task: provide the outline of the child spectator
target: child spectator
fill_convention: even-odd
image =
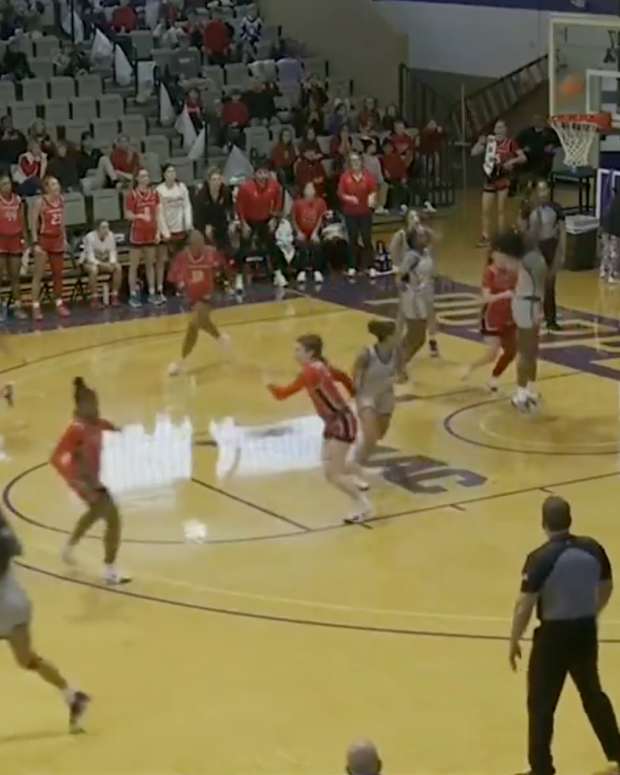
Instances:
[[[55,147],[55,152],[49,161],[47,167],[46,174],[57,178],[63,189],[67,191],[79,189],[80,179],[78,164],[77,159],[75,154],[70,154],[66,141],[58,141]]]
[[[115,9],[112,15],[112,28],[118,33],[129,33],[135,30],[138,25],[138,20],[136,12],[130,4],[130,0],[120,0],[120,6]]]
[[[295,166],[297,159],[297,154],[290,129],[285,128],[281,130],[278,141],[272,150],[271,159],[273,168],[281,184],[286,187],[291,187],[295,181]]]
[[[47,167],[47,156],[42,150],[40,144],[34,140],[28,141],[28,150],[23,154],[19,158],[17,167],[14,172],[13,177],[14,181],[18,184],[16,190],[19,195],[28,197],[35,196],[41,192],[41,182],[46,175]]]
[[[334,163],[334,171],[339,174],[344,169],[345,161],[353,151],[358,150],[347,124],[341,127],[339,131],[332,139],[330,143],[330,155]]]
[[[224,65],[229,61],[232,38],[230,27],[221,19],[216,18],[209,21],[205,27],[203,34],[203,48],[209,59],[210,64]]]
[[[388,187],[388,204],[390,209],[401,209],[406,208],[408,201],[408,171],[405,162],[395,149],[391,139],[387,138],[383,144],[383,150],[384,152],[382,162],[384,179],[386,180]]]
[[[296,234],[297,256],[297,282],[301,284],[306,282],[308,273],[312,274],[315,284],[323,283],[323,258],[321,249],[320,234],[323,221],[327,208],[325,201],[317,193],[313,182],[308,182],[303,189],[303,196],[295,200],[292,211],[292,219]]]
[[[445,134],[443,128],[437,124],[435,120],[430,120],[425,127],[421,130],[419,138],[419,150],[423,166],[428,176],[434,179],[439,179],[441,170],[440,166],[441,162],[440,152],[445,142]]]
[[[239,32],[239,37],[241,45],[241,58],[244,63],[248,63],[255,60],[257,56],[257,45],[261,41],[262,35],[263,22],[255,7],[250,7],[246,15],[242,20]]]

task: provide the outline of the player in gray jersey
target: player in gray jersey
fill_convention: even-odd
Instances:
[[[362,432],[360,441],[356,450],[356,459],[361,465],[365,464],[378,443],[385,435],[389,427],[395,404],[394,383],[397,368],[398,352],[396,336],[396,325],[391,321],[373,320],[368,325],[368,330],[377,340],[376,344],[363,350],[356,359],[353,369],[353,379],[356,390],[356,404]]]
[[[521,411],[528,411],[536,406],[538,402],[536,383],[540,323],[543,316],[543,302],[547,273],[547,266],[544,258],[538,249],[528,249],[523,236],[515,231],[499,234],[492,244],[493,255],[499,254],[499,260],[509,261],[518,272],[517,282],[512,301],[513,318],[517,327],[517,391],[512,400],[513,405]]]

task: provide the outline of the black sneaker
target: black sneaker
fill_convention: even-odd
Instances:
[[[86,712],[91,701],[90,696],[81,691],[76,691],[73,699],[70,705],[70,729],[71,733],[80,733],[84,731],[81,726],[81,722]]]
[[[2,396],[11,409],[14,405],[14,387],[12,383],[7,383],[2,390]]]
[[[560,331],[562,330],[560,325],[555,321],[550,321],[552,322],[546,322],[545,327],[547,331]]]
[[[436,358],[440,356],[438,345],[436,340],[435,339],[431,339],[430,341],[429,339],[429,346],[430,356],[434,358]]]

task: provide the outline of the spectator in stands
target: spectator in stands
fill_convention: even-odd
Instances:
[[[122,268],[118,261],[117,253],[116,240],[107,221],[101,221],[95,229],[91,231],[85,236],[80,261],[88,276],[90,301],[92,309],[100,309],[101,305],[98,295],[98,281],[101,275],[110,275],[112,288],[110,299],[110,305],[114,307],[119,306],[119,292],[122,279]]]
[[[206,25],[203,32],[203,47],[210,64],[217,65],[224,65],[229,61],[232,42],[231,28],[222,19],[214,18],[209,21]]]
[[[367,96],[364,100],[362,109],[358,116],[358,129],[361,134],[369,136],[378,133],[381,128],[381,117],[377,107],[377,102],[375,98]]]
[[[184,105],[193,124],[197,132],[200,132],[204,125],[204,111],[199,90],[194,88],[192,88],[187,91]]]
[[[116,7],[112,15],[112,26],[116,33],[129,33],[137,29],[138,23],[138,19],[136,11],[131,5],[129,0],[120,0],[120,5]]]
[[[374,178],[377,183],[377,206],[375,210],[375,214],[387,214],[386,206],[388,191],[388,187],[383,175],[382,165],[378,153],[378,142],[373,138],[371,138],[364,143],[363,163],[365,168]]]
[[[394,104],[391,104],[386,107],[385,112],[381,121],[381,127],[385,132],[394,133],[395,123],[402,120],[398,107]]]
[[[317,138],[318,133],[316,131],[312,126],[308,126],[302,134],[303,135],[299,145],[299,150],[300,154],[308,150],[312,150],[317,154],[319,159],[323,159],[323,154]]]
[[[439,180],[441,172],[441,150],[445,143],[445,133],[443,129],[435,120],[431,119],[420,132],[418,149],[420,154],[422,164],[427,176],[431,179]]]
[[[257,11],[255,6],[250,6],[247,13],[243,18],[239,30],[239,37],[241,49],[241,58],[243,62],[248,63],[257,59],[257,46],[260,42],[262,37],[263,22]]]
[[[333,112],[327,121],[327,129],[328,133],[334,136],[338,135],[341,129],[345,126],[349,129],[351,128],[349,113],[346,103],[339,99],[334,100],[334,107]]]
[[[336,174],[340,174],[344,168],[347,160],[352,152],[360,150],[358,142],[356,143],[347,125],[346,124],[341,127],[339,131],[332,139],[330,143],[330,155],[334,163],[334,170]]]
[[[184,33],[166,17],[163,17],[157,24],[153,31],[153,36],[154,40],[158,41],[161,48],[173,49],[179,47],[179,39]]]
[[[17,40],[11,40],[6,50],[0,69],[0,75],[19,82],[25,78],[30,78],[34,77],[29,65],[27,56],[19,47]]]
[[[549,126],[542,115],[538,114],[533,117],[532,125],[521,131],[515,140],[525,154],[527,161],[520,169],[520,173],[527,180],[533,181],[542,178],[548,178],[551,172],[555,150],[560,147],[560,140],[553,128]]]
[[[275,100],[273,94],[269,91],[264,83],[258,77],[251,80],[250,88],[245,94],[243,98],[249,112],[250,118],[253,124],[263,124],[268,125],[271,120],[276,114]]]
[[[80,179],[86,178],[88,174],[91,170],[96,170],[102,155],[101,150],[95,147],[92,135],[88,131],[82,133],[81,138],[80,147],[77,153],[77,158],[78,170]]]
[[[371,174],[364,169],[362,157],[357,153],[351,153],[348,160],[348,169],[341,175],[338,187],[338,194],[345,220],[349,239],[349,260],[348,273],[349,277],[354,277],[359,268],[363,269],[369,266],[374,252],[372,238],[373,209],[376,205],[377,195],[377,182]],[[375,277],[376,271],[372,265],[369,270],[370,275]],[[362,244],[361,251],[359,245],[360,240]]]
[[[394,131],[391,136],[391,141],[396,151],[401,157],[405,163],[408,169],[410,169],[415,157],[415,151],[416,145],[414,139],[407,130],[405,122],[401,119],[394,121]]]
[[[230,233],[233,204],[231,192],[225,184],[220,168],[212,166],[208,170],[205,179],[194,200],[194,226],[204,234],[208,242],[213,245],[223,254],[227,256],[231,255]]]
[[[56,143],[55,148],[55,152],[48,162],[46,174],[51,175],[58,179],[64,191],[70,191],[79,190],[80,184],[80,178],[78,162],[75,154],[69,153],[69,149],[66,142],[61,140]]]
[[[73,78],[90,72],[90,61],[87,55],[82,51],[78,45],[69,43],[61,42],[61,46],[54,60],[57,75],[69,77]]]
[[[177,173],[173,164],[166,164],[162,170],[163,180],[157,187],[156,191],[159,197],[159,233],[161,240],[158,250],[156,269],[156,287],[158,295],[164,298],[164,281],[166,261],[173,259],[184,247],[188,236],[193,229],[193,212],[189,192],[185,183],[177,180]]]
[[[45,178],[47,170],[47,156],[42,150],[40,144],[33,140],[29,140],[27,151],[19,157],[18,164],[13,174],[13,178],[17,186],[17,193],[21,196],[28,197],[35,196],[41,192],[42,186],[42,180]]]
[[[12,119],[8,114],[0,119],[0,166],[6,170],[17,163],[20,155],[27,151],[27,141],[23,133],[18,131],[13,126]]]
[[[50,134],[45,123],[42,119],[37,118],[32,124],[28,132],[28,139],[37,142],[48,156],[52,154],[54,150],[54,144]]]
[[[300,156],[295,169],[297,187],[299,191],[303,191],[308,183],[312,183],[318,196],[322,197],[326,197],[327,179],[327,174],[322,161],[323,156],[317,143],[316,147],[310,143],[306,143],[301,146],[300,151]]]
[[[382,763],[375,745],[370,741],[364,740],[351,744],[347,750],[346,757],[346,769],[347,775],[381,775],[382,767]]]
[[[296,246],[297,250],[296,263],[298,272],[297,282],[301,284],[306,282],[308,273],[312,274],[315,283],[319,284],[323,282],[324,262],[321,247],[320,234],[327,206],[323,198],[319,197],[312,182],[308,182],[303,189],[303,196],[295,200],[292,211],[292,220],[295,231]]]
[[[402,210],[407,208],[409,200],[408,191],[408,170],[404,160],[396,151],[390,137],[384,141],[383,148],[383,156],[382,160],[383,174],[388,186],[388,201],[389,209]]]
[[[242,130],[250,123],[250,114],[246,102],[242,100],[240,91],[236,90],[232,92],[231,99],[224,103],[222,109],[222,120],[225,128],[230,129]]]
[[[291,130],[286,127],[280,131],[279,139],[272,149],[271,159],[272,165],[280,183],[286,188],[290,188],[295,183],[295,166],[298,157]]]
[[[317,75],[311,75],[308,79],[304,80],[301,85],[301,91],[300,104],[302,108],[307,109],[314,108],[322,112],[329,100],[327,90],[324,84]]]
[[[282,188],[275,178],[271,176],[268,162],[260,159],[256,164],[254,177],[239,186],[236,202],[236,211],[240,224],[242,240],[238,263],[237,289],[242,288],[243,279],[239,273],[247,271],[246,260],[257,251],[273,263],[275,256],[275,242],[274,237],[283,203],[283,193]]]
[[[129,138],[122,134],[115,143],[109,158],[109,164],[105,164],[105,171],[110,184],[125,188],[131,185],[138,172],[140,165],[140,159],[138,153],[131,148]],[[108,157],[103,156],[102,161]]]
[[[10,3],[5,3],[0,16],[0,36],[2,40],[9,40],[14,37],[18,26],[18,22],[15,9]]]

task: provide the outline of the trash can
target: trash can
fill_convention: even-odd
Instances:
[[[567,235],[564,268],[573,271],[592,270],[597,264],[598,232],[598,219],[592,216],[582,215],[574,215],[566,217],[566,229]]]

